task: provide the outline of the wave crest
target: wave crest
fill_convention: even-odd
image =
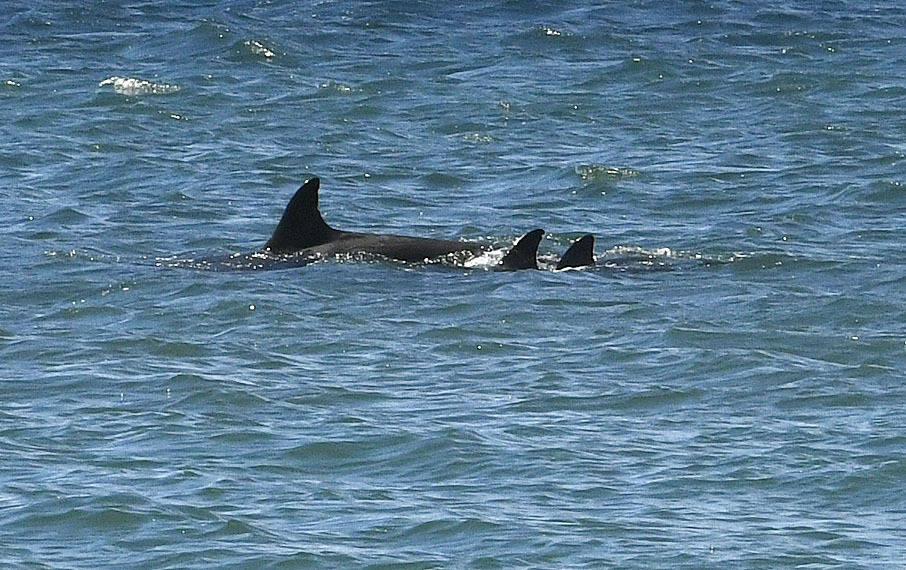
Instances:
[[[179,91],[179,86],[175,84],[157,83],[142,79],[128,77],[112,76],[100,82],[99,87],[111,86],[114,92],[122,95],[169,94]]]

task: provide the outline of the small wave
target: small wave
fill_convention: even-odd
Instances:
[[[608,269],[626,272],[668,271],[689,268],[699,266],[711,267],[734,262],[737,258],[736,254],[728,256],[708,255],[693,251],[679,250],[667,247],[653,248],[644,248],[636,246],[620,245],[611,248],[598,258],[598,264]]]
[[[605,267],[612,270],[631,271],[670,270],[674,268],[674,262],[682,257],[670,248],[658,248],[651,250],[633,246],[615,246],[606,252],[598,261]]]
[[[525,49],[536,50],[540,53],[550,49],[569,49],[582,43],[582,37],[577,35],[570,31],[561,27],[556,27],[544,24],[538,24],[525,28],[511,36],[511,40]]]
[[[175,93],[180,90],[177,84],[157,83],[142,79],[127,77],[113,76],[99,82],[99,87],[111,86],[115,93],[122,95],[137,95],[154,94],[154,95]]]
[[[491,135],[483,133],[475,132],[474,133],[470,133],[464,136],[466,142],[479,144],[484,143],[489,143],[494,142],[494,138]]]
[[[272,50],[260,42],[255,40],[248,40],[242,43],[252,54],[269,59],[274,58],[277,54]]]
[[[42,218],[43,222],[49,222],[55,224],[75,224],[83,222],[89,218],[89,216],[73,208],[65,207],[54,211]]]
[[[659,257],[668,258],[679,257],[679,254],[669,247],[664,247],[648,249],[637,246],[623,245],[619,245],[611,248],[608,252],[608,254],[619,256],[630,257],[650,258]]]
[[[896,180],[889,180],[885,181],[880,181],[873,183],[869,187],[871,191],[867,196],[872,200],[876,202],[889,204],[896,203],[902,204],[906,199],[906,184]]]
[[[468,258],[461,263],[463,267],[471,269],[485,269],[487,270],[495,268],[503,258],[506,252],[505,249],[497,249],[483,252],[476,256]]]
[[[630,168],[622,167],[615,167],[597,164],[589,164],[575,167],[576,174],[584,181],[611,180],[618,180],[638,177],[642,175],[641,171]]]
[[[536,38],[571,38],[575,35],[567,30],[559,29],[549,25],[540,24],[532,27],[529,33]]]
[[[666,247],[646,248],[628,245],[618,245],[611,248],[605,253],[609,256],[628,258],[651,259],[657,259],[698,262],[706,264],[714,264],[731,263],[746,256],[741,253],[735,253],[724,255],[714,255],[697,252]]]
[[[331,80],[320,83],[319,88],[328,91],[333,91],[337,93],[350,93],[354,90],[350,87]]]
[[[50,259],[77,259],[92,262],[117,263],[121,261],[120,257],[116,255],[102,253],[85,250],[81,251],[74,249],[67,250],[60,249],[56,250],[45,250],[43,253],[44,257]]]

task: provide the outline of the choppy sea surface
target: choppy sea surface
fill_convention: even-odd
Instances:
[[[0,36],[0,207],[4,211],[0,271],[0,564],[24,568],[444,567],[888,567],[902,564],[906,550],[906,262],[906,7],[884,2],[569,3],[473,2],[464,5],[405,2],[34,2],[4,2]],[[483,267],[409,265],[381,260],[330,260],[283,271],[207,271],[159,266],[159,260],[256,250],[267,240],[295,188],[315,174],[322,179],[321,207],[327,222],[344,229],[508,244],[532,227],[546,228],[541,257],[554,257],[584,232],[596,234],[597,265],[585,270],[499,272]]]

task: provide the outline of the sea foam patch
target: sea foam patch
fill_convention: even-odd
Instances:
[[[179,91],[179,86],[175,84],[161,83],[157,83],[147,80],[128,77],[112,76],[100,82],[98,87],[104,87],[109,86],[117,93],[122,95],[169,94]]]

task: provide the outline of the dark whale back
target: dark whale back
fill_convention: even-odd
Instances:
[[[360,253],[381,255],[393,259],[410,262],[419,262],[459,252],[479,253],[484,249],[481,244],[458,241],[385,234],[373,234],[338,230],[331,227],[325,222],[318,208],[319,179],[315,177],[306,181],[296,192],[288,204],[274,232],[262,249],[262,253],[274,256],[287,256],[312,258],[339,254]],[[523,235],[496,267],[504,270],[537,269],[537,250],[544,231],[538,228]]]

